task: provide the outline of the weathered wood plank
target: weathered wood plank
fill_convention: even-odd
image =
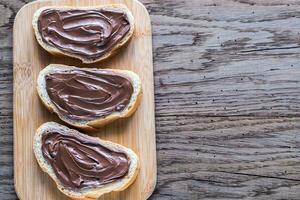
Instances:
[[[157,117],[159,133],[157,139],[157,144],[159,164],[158,181],[157,189],[152,199],[246,199],[250,198],[261,199],[281,199],[285,197],[297,199],[300,194],[300,154],[299,146],[300,138],[299,134],[300,130],[300,118],[271,118],[267,119],[263,118],[243,117],[203,118],[196,116],[169,116],[167,117]]]
[[[300,0],[294,0],[231,0],[223,1],[195,0],[142,0],[150,12],[153,28],[157,128],[158,180],[157,189],[151,199],[243,199],[299,199],[300,192],[299,179],[299,134],[300,88],[299,79],[300,75],[299,54]],[[12,28],[15,13],[28,1],[20,0],[0,0],[0,154],[0,199],[16,199],[13,186],[12,161]]]
[[[300,5],[282,5],[272,6],[256,5],[231,1],[201,1],[196,0],[192,1],[164,1],[160,3],[156,1],[150,1],[146,3],[152,17],[154,40],[155,69],[157,112],[165,115],[174,114],[197,114],[203,116],[232,116],[236,115],[259,116],[285,116],[290,115],[297,116],[300,112],[299,84],[300,68],[298,60],[300,51],[299,44],[300,34],[299,29]],[[262,4],[268,1],[256,1]]]
[[[17,199],[14,189],[13,170],[13,130],[12,115],[13,111],[12,106],[12,95],[13,97],[12,88],[12,30],[13,20],[15,15],[17,11],[22,5],[19,1],[15,1],[15,9],[11,8],[8,1],[1,1],[0,2],[0,64],[0,128],[0,193],[0,199],[8,200],[12,199]]]

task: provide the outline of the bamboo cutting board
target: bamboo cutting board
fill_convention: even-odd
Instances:
[[[103,139],[119,143],[134,150],[140,156],[140,172],[135,182],[126,190],[122,192],[105,195],[100,199],[135,200],[147,199],[154,190],[156,181],[156,158],[155,135],[154,104],[153,70],[152,55],[152,40],[150,19],[146,9],[141,3],[135,0],[49,0],[47,1],[36,1],[26,5],[20,10],[16,17],[14,25],[13,41],[14,67],[14,169],[15,185],[16,191],[20,199],[25,200],[54,200],[67,199],[63,194],[59,192],[51,178],[40,169],[34,156],[33,151],[33,137],[37,128],[43,123],[49,121],[56,121],[62,123],[55,115],[49,113],[39,100],[36,90],[36,82],[39,71],[51,63],[56,63],[79,66],[104,67],[110,68],[127,69],[134,71],[141,77],[143,90],[144,92],[141,104],[137,111],[131,118],[115,122],[105,127],[98,132],[91,135],[97,136]],[[52,56],[40,47],[35,39],[31,23],[33,14],[39,7],[57,5],[76,6],[89,6],[113,3],[123,3],[131,10],[136,21],[134,36],[127,46],[123,48],[117,55],[105,62],[99,64],[83,65],[78,61],[73,59],[61,57],[60,58]]]

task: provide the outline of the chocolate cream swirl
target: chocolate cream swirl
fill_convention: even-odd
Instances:
[[[52,9],[45,9],[40,15],[38,19],[38,30],[43,41],[49,45],[54,47],[64,52],[77,55],[86,59],[95,59],[99,58],[108,52],[126,36],[131,27],[127,14],[121,11],[111,10],[102,8],[102,9],[85,10],[75,9],[66,10]]]
[[[42,152],[43,156],[51,166],[55,174],[61,183],[65,187],[72,189],[78,189],[101,186],[115,181],[127,175],[130,165],[130,161],[125,153],[117,152],[111,150],[101,145],[98,141],[90,139],[88,136],[78,135],[70,135],[61,130],[57,129],[58,130],[48,130],[42,137]]]
[[[64,71],[50,73],[45,76],[46,85],[46,89],[50,99],[59,112],[70,119],[79,120],[92,120],[107,116],[114,112],[122,112],[130,102],[133,91],[133,87],[131,81],[119,73],[107,70],[94,70],[72,69]]]

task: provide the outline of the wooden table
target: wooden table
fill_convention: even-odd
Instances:
[[[175,200],[222,199],[300,199],[300,0],[230,0],[224,1],[194,0],[143,0],[151,16],[153,28],[157,140],[158,170],[157,188],[151,199]],[[13,184],[13,169],[12,76],[12,31],[14,16],[21,7],[31,0],[0,0],[0,142],[0,200],[17,199]]]

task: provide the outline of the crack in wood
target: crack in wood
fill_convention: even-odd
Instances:
[[[238,172],[222,171],[217,171],[220,172],[230,174],[243,175],[248,176],[252,176],[262,178],[278,179],[283,180],[293,181],[300,182],[300,179],[287,178],[283,177],[270,176],[262,175],[255,174],[245,173]]]

